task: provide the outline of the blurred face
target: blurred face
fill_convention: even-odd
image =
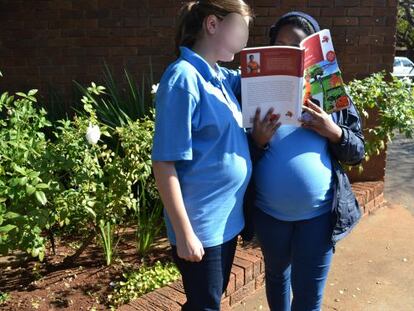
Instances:
[[[216,52],[218,60],[226,62],[232,61],[234,59],[234,55],[239,52],[245,47],[246,47],[249,35],[249,29],[250,17],[241,15],[236,13],[231,13],[224,17],[210,16],[206,19],[207,34],[209,34],[213,44],[216,46]]]
[[[299,46],[301,41],[307,37],[306,33],[301,29],[295,26],[291,25],[286,25],[281,28],[278,33],[276,38],[275,45],[292,46],[300,47]]]

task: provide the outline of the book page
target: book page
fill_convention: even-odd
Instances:
[[[252,127],[255,114],[257,108],[261,107],[261,117],[263,117],[270,107],[274,107],[274,114],[280,114],[282,124],[288,124],[299,125],[298,119],[301,113],[303,80],[303,56],[304,50],[296,47],[264,47],[246,49],[241,52],[242,82],[242,102],[243,126],[247,128]]]
[[[303,78],[291,76],[264,76],[253,78],[246,78],[242,80],[242,92],[243,114],[243,127],[249,128],[252,127],[256,110],[259,106],[261,110],[261,117],[263,117],[270,108],[274,107],[274,114],[281,114],[280,121],[283,124],[299,125],[298,119],[301,112],[301,106],[297,104],[301,101],[301,91]]]
[[[331,113],[349,107],[350,101],[345,89],[341,72],[338,65],[336,55],[333,46],[331,35],[329,30],[326,29],[308,37],[302,41],[301,46],[305,49],[304,58],[304,73],[303,92],[304,100],[311,99],[328,113]]]

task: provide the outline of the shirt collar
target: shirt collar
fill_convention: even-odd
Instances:
[[[216,63],[215,68],[212,68],[208,62],[198,54],[191,49],[181,45],[180,50],[180,57],[188,62],[194,66],[199,73],[203,76],[205,80],[210,82],[216,86],[219,86],[223,78],[220,70],[218,65]]]

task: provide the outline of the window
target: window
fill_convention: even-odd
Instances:
[[[406,67],[412,67],[414,66],[412,62],[408,59],[402,59],[401,61],[403,66]]]

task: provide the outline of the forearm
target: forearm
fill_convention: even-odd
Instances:
[[[156,183],[162,200],[172,225],[175,233],[178,238],[188,236],[194,234],[187,212],[186,212],[179,181],[177,175],[174,162],[163,162],[153,161],[153,167]]]

